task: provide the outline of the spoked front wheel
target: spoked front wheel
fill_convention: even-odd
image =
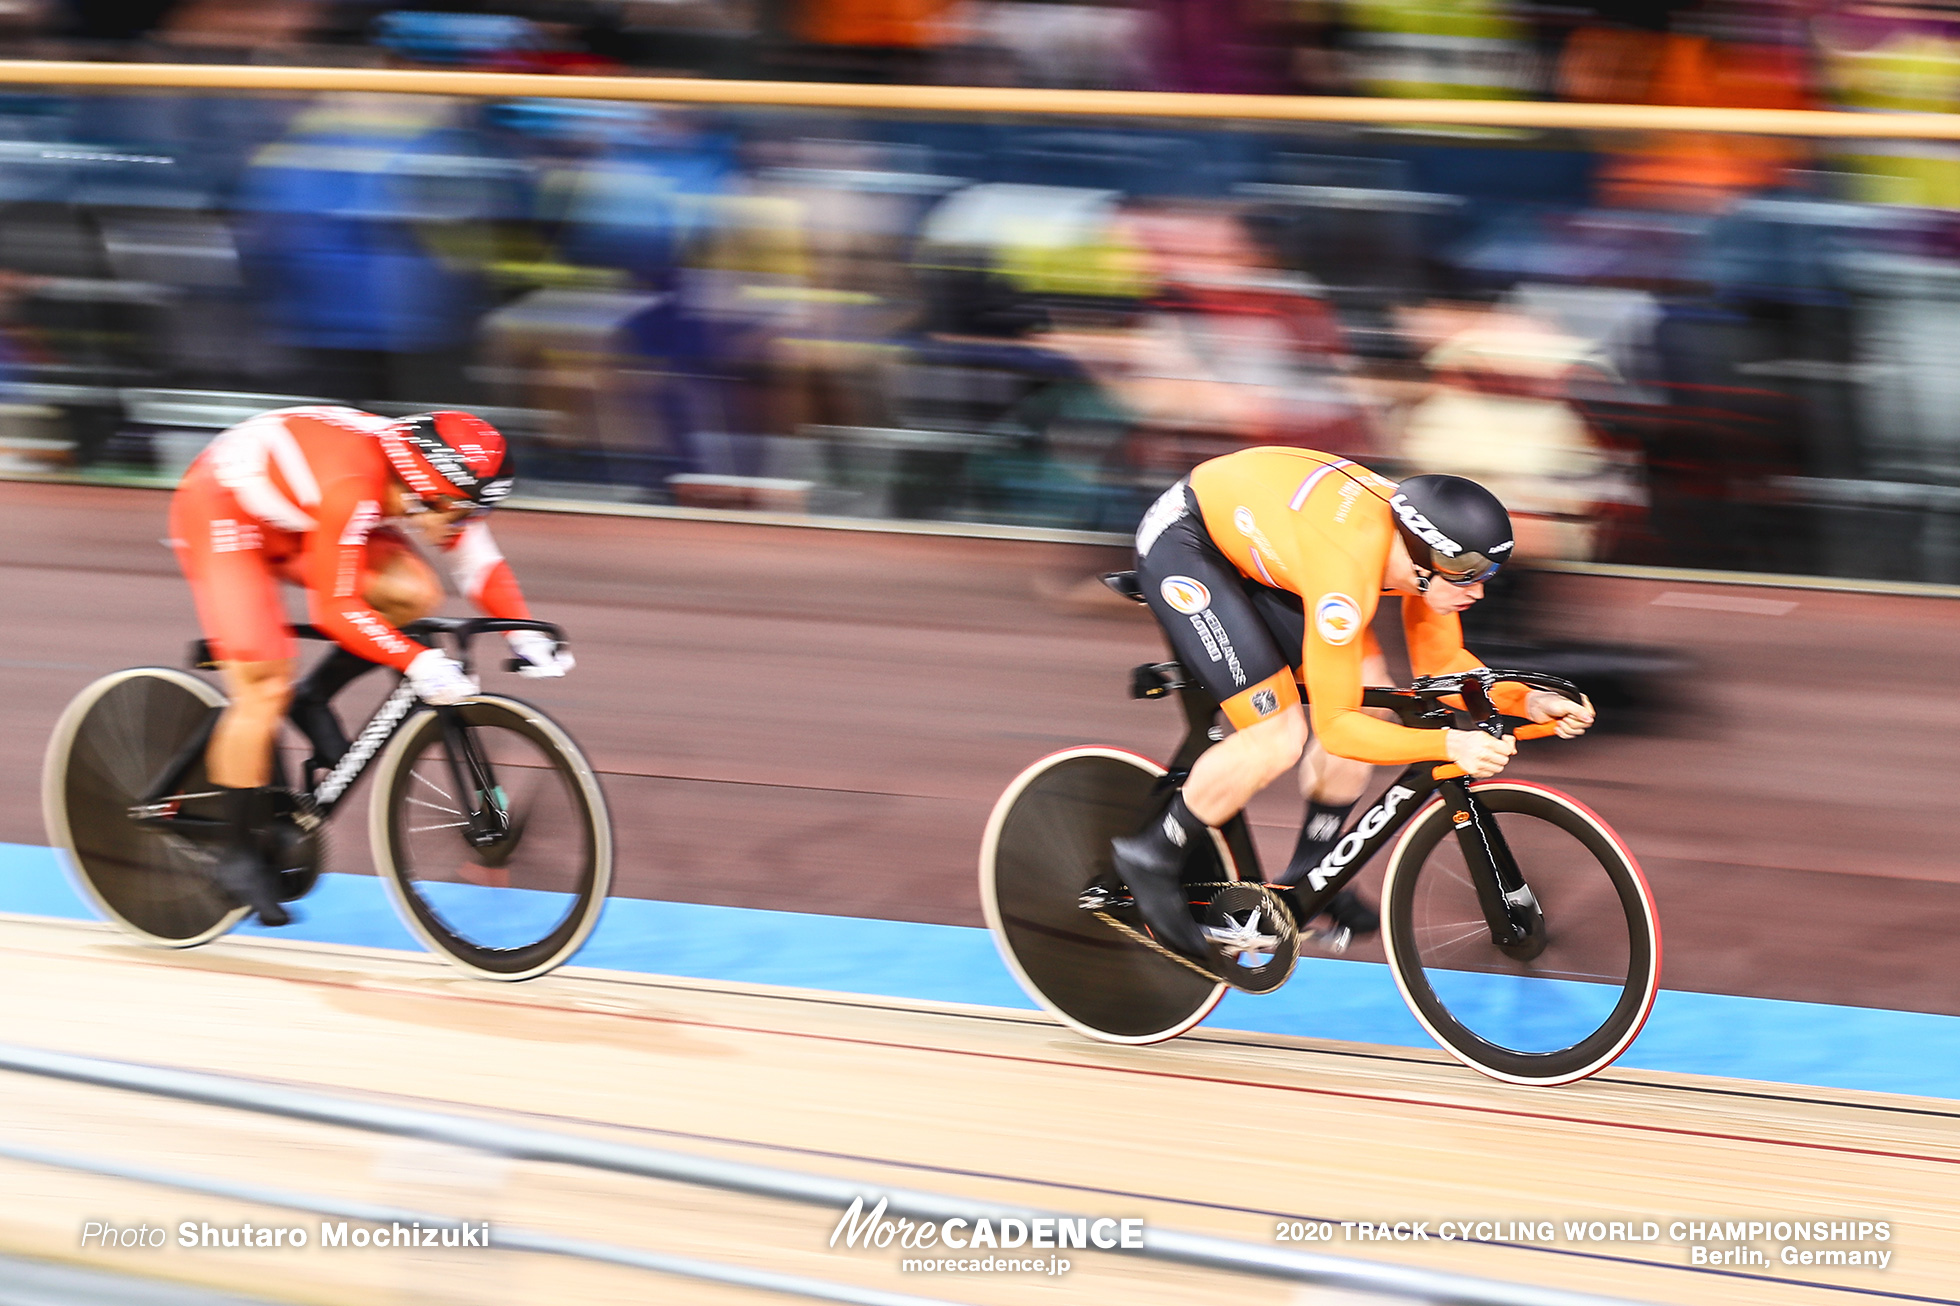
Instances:
[[[1114,748],[1082,747],[1045,757],[1015,779],[996,804],[984,837],[980,860],[981,899],[988,924],[1005,962],[1027,994],[1073,1029],[1099,1040],[1133,1045],[1175,1038],[1204,1019],[1223,996],[1226,986],[1160,955],[1119,932],[1077,903],[1093,879],[1111,874],[1111,839],[1135,832],[1163,796],[1158,787],[1164,770],[1145,758]],[[1186,877],[1201,881],[1239,878],[1223,840],[1214,840],[1218,861],[1196,856]],[[1132,908],[1124,908],[1134,929],[1142,926]]]
[[[612,880],[612,837],[605,799],[591,768],[572,739],[540,711],[518,700],[485,695],[453,708],[464,756],[455,756],[440,713],[424,708],[400,729],[379,761],[370,813],[370,836],[379,871],[402,918],[427,946],[480,977],[503,980],[524,980],[554,969],[579,949],[596,925]],[[504,834],[488,846],[474,846],[466,836],[471,808],[494,813]]]
[[[1389,862],[1383,888],[1384,941],[1396,982],[1416,1018],[1447,1051],[1468,1065],[1503,1082],[1551,1086],[1580,1080],[1611,1064],[1634,1040],[1651,1010],[1657,992],[1661,947],[1653,900],[1635,859],[1596,815],[1568,796],[1527,782],[1494,781],[1474,784],[1469,790],[1491,815],[1537,905],[1534,932],[1523,944],[1500,945],[1493,936],[1448,805],[1438,800],[1415,817]]]
[[[50,740],[43,771],[43,814],[48,837],[60,852],[76,891],[101,915],[147,942],[170,947],[193,947],[225,933],[247,913],[211,879],[212,842],[194,833],[201,828],[217,831],[218,803],[199,757],[158,806],[163,819],[137,820],[132,810],[226,700],[217,689],[189,674],[169,668],[134,668],[109,674],[83,689],[63,712]]]

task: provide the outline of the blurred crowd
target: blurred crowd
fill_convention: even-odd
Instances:
[[[169,474],[228,421],[295,399],[337,399],[385,411],[454,404],[483,409],[514,435],[534,495],[1120,531],[1195,461],[1251,443],[1293,443],[1348,454],[1390,472],[1453,471],[1487,480],[1520,511],[1522,556],[1960,582],[1960,327],[1960,150],[1941,142],[1812,141],[1702,134],[1049,121],[377,95],[71,94],[18,87],[0,96],[0,469]],[[1599,9],[1373,1],[1257,10],[1323,44],[1288,46],[1287,86],[1409,94],[1568,94],[1597,100],[1944,108],[1960,71],[1960,26],[1907,6],[1736,4]],[[201,42],[253,57],[306,42],[464,66],[661,68],[640,38],[693,12],[685,2],[534,7],[502,16],[323,3],[13,6],[19,41],[95,41],[172,59]],[[1250,6],[1094,6],[1096,22],[1143,23],[1260,48]],[[1129,52],[1137,85],[1190,85],[1145,42],[1054,36],[1045,54]],[[743,9],[758,29],[900,12],[886,1]],[[1090,7],[1002,2],[1000,32]],[[976,58],[998,80],[1099,81],[1055,65],[1040,77]],[[960,7],[969,35],[993,19]]]

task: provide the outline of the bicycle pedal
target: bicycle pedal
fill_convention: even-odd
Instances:
[[[1309,943],[1318,951],[1327,955],[1340,956],[1348,952],[1353,940],[1353,931],[1344,925],[1337,925],[1329,930],[1309,929],[1301,936],[1303,941]]]
[[[1125,886],[1114,883],[1098,882],[1091,885],[1082,892],[1078,899],[1078,908],[1087,911],[1107,911],[1135,907],[1134,899]]]

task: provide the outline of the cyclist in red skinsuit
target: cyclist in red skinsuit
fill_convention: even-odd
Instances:
[[[290,918],[278,902],[279,870],[268,866],[259,844],[272,815],[271,754],[280,721],[298,696],[294,714],[315,741],[315,765],[331,766],[348,745],[326,702],[346,683],[377,664],[402,671],[428,703],[454,703],[476,691],[454,660],[403,635],[400,628],[430,613],[442,602],[441,584],[392,521],[403,521],[448,557],[460,589],[489,616],[528,618],[522,593],[480,515],[509,491],[509,463],[501,435],[469,414],[444,412],[396,421],[350,408],[320,406],[266,412],[224,432],[191,465],[171,502],[172,539],[230,698],[207,751],[207,774],[220,793],[230,836],[215,871],[223,887],[270,925]],[[307,590],[309,619],[340,646],[296,688],[293,645],[279,592],[282,580]],[[537,632],[515,632],[507,638],[528,675],[563,675],[573,663]]]

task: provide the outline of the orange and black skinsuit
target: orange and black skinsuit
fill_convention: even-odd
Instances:
[[[1363,658],[1379,649],[1371,627],[1397,527],[1388,501],[1396,485],[1347,459],[1292,447],[1258,447],[1204,462],[1146,511],[1137,533],[1138,579],[1179,660],[1218,701],[1236,729],[1298,706],[1304,684],[1313,730],[1329,753],[1382,766],[1448,760],[1444,732],[1386,722],[1361,711]],[[1401,605],[1412,670],[1418,675],[1467,670],[1483,664],[1463,647],[1460,620],[1413,599]],[[1522,716],[1525,687],[1505,684],[1492,694],[1500,711]]]

